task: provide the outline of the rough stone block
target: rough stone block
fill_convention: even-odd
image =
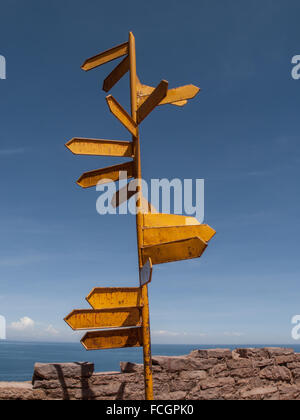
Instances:
[[[222,394],[221,388],[209,388],[207,389],[202,389],[199,393],[199,400],[220,400],[221,398],[221,392]]]
[[[300,368],[295,368],[297,369],[292,369],[291,372],[293,376],[294,379],[299,379],[300,377]]]
[[[257,397],[260,399],[261,399],[267,395],[273,394],[277,392],[277,387],[271,386],[266,387],[257,388],[247,391],[242,391],[240,394],[242,399],[247,399],[255,397]]]
[[[33,390],[31,383],[27,382],[0,382],[0,400],[46,400],[48,395],[42,390]]]
[[[229,369],[234,369],[249,368],[253,368],[253,361],[250,359],[242,358],[238,360],[229,360],[227,361],[227,365]]]
[[[120,364],[120,368],[122,373],[136,373],[134,372],[142,373],[144,372],[144,368],[143,364],[137,364],[129,362],[121,362]]]
[[[235,380],[233,378],[229,377],[224,377],[226,378],[209,378],[206,380],[201,382],[200,385],[201,389],[203,390],[211,388],[215,388],[222,387],[226,385],[233,385],[235,384]]]
[[[213,376],[217,375],[227,370],[227,364],[225,363],[220,363],[222,364],[217,364],[217,365],[210,369],[209,373],[212,377]]]
[[[186,396],[186,399],[189,400],[199,400],[200,396],[200,385],[198,384],[193,388],[192,388]]]
[[[266,349],[262,348],[239,348],[235,350],[239,355],[240,357],[245,358],[264,359],[269,358],[269,354]]]
[[[274,365],[274,359],[263,359],[259,360],[253,360],[253,364],[254,368],[265,368],[263,367]]]
[[[36,380],[52,380],[50,379],[59,380],[63,380],[63,378],[87,378],[91,377],[94,372],[94,364],[87,362],[79,362],[77,363],[71,363],[51,364],[35,363],[34,369],[33,382]]]
[[[113,372],[109,374],[105,373],[106,374],[100,373],[96,373],[91,376],[88,381],[89,386],[95,386],[95,385],[99,386],[111,383],[112,382],[120,382],[127,379],[129,375],[126,374],[122,375],[118,372]]]
[[[199,349],[201,350],[195,350],[190,353],[189,357],[196,358],[207,358],[228,359],[232,358],[232,354],[231,350],[227,349],[215,349],[203,350]]]
[[[279,365],[288,364],[286,363],[291,363],[295,360],[294,355],[295,354],[291,354],[289,355],[276,356],[275,359],[275,363]]]
[[[187,392],[181,391],[178,391],[174,392],[170,392],[169,395],[170,400],[184,400],[186,396]]]
[[[259,375],[260,377],[261,378],[276,381],[291,381],[292,377],[290,370],[283,366],[274,366],[270,367],[267,367],[262,370]]]
[[[154,356],[153,359],[153,365],[158,365],[162,368],[170,372],[175,372],[187,370],[207,370],[211,368],[218,363],[218,359],[208,359],[194,358],[187,356],[174,357],[160,356]]]
[[[231,376],[235,378],[235,377],[240,378],[249,378],[254,376],[259,372],[257,371],[256,371],[252,368],[241,368],[239,369],[233,369],[230,374]]]
[[[202,370],[197,370],[193,371],[184,371],[180,372],[179,377],[177,380],[184,380],[182,381],[194,380],[198,381],[201,380],[206,379],[208,375],[206,371]]]
[[[264,349],[269,353],[269,357],[284,356],[285,356],[289,355],[294,354],[294,350],[290,348],[271,347],[270,347]]]
[[[297,362],[288,363],[287,366],[289,369],[297,369],[299,368],[300,370],[300,362],[296,361]]]
[[[81,388],[86,385],[87,385],[87,379],[81,378],[73,379],[75,378],[64,378],[62,381],[58,380],[35,380],[33,385],[33,389],[46,389],[50,390],[59,388],[63,389],[70,388]]]
[[[282,400],[299,400],[300,398],[300,388],[296,385],[279,385],[278,387],[280,394],[279,399]]]

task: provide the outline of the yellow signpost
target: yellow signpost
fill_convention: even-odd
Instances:
[[[118,308],[109,308],[98,310],[75,310],[66,317],[65,320],[70,327],[74,330],[90,330],[106,328],[131,327],[141,325],[141,307],[124,307]]]
[[[119,157],[133,157],[133,152],[132,143],[127,141],[104,140],[76,138],[74,138],[67,143],[66,146],[73,154],[78,155],[114,156]]]
[[[142,301],[141,292],[140,288],[94,288],[91,292],[86,299],[93,309],[114,308],[125,308],[134,306],[141,307],[142,305]]]
[[[134,178],[134,167],[133,162],[128,162],[122,164],[91,171],[84,173],[77,181],[78,185],[84,188],[87,188],[95,186],[100,183],[104,184],[109,182],[118,181],[120,176],[120,172],[126,172],[128,178]]]
[[[136,328],[126,328],[111,330],[100,331],[90,332],[85,335],[81,341],[86,350],[91,350],[110,349],[114,348],[137,347],[143,347],[143,334],[141,326]]]
[[[86,299],[93,309],[74,310],[64,319],[73,330],[96,330],[87,332],[81,342],[87,350],[95,350],[128,347],[143,347],[144,361],[145,395],[146,400],[153,400],[153,387],[148,286],[152,281],[153,265],[201,257],[208,243],[216,232],[210,226],[201,224],[193,217],[165,214],[161,214],[142,196],[142,183],[139,126],[142,121],[159,105],[170,104],[177,106],[183,106],[201,90],[192,84],[172,89],[168,89],[168,81],[162,80],[156,88],[142,84],[137,77],[135,39],[130,31],[128,42],[117,46],[86,60],[82,67],[83,70],[88,71],[116,59],[124,57],[114,70],[104,79],[103,90],[108,93],[128,71],[130,76],[131,115],[110,95],[106,98],[110,111],[132,135],[132,142],[115,140],[74,138],[65,145],[71,152],[77,155],[112,156],[132,158],[128,162],[84,173],[76,183],[85,189],[103,183],[119,181],[121,172],[127,172],[127,179],[136,179],[134,191],[130,188],[130,182],[113,196],[112,204],[115,208],[135,194],[137,211],[136,220],[140,286],[136,288],[94,288]]]

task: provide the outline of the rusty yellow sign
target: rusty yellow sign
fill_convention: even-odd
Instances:
[[[113,308],[134,307],[142,307],[142,297],[140,288],[94,288],[91,292],[86,298],[87,302],[91,305],[93,309]]]
[[[103,85],[103,89],[105,92],[109,92],[116,83],[129,71],[130,65],[129,56],[127,56],[107,77],[104,81]]]
[[[153,91],[150,96],[148,96],[147,100],[138,108],[137,115],[137,121],[139,125],[154,109],[166,96],[168,91],[168,82],[164,80],[160,82],[160,83]]]
[[[129,71],[131,108],[130,115],[110,94],[106,99],[109,109],[132,136],[132,141],[102,140],[79,138],[74,138],[66,144],[67,148],[77,155],[112,156],[132,158],[132,161],[84,173],[77,182],[84,188],[91,187],[120,179],[120,172],[127,172],[127,179],[135,178],[113,196],[112,205],[117,207],[132,196],[136,201],[136,220],[138,255],[138,266],[140,278],[140,288],[94,288],[86,299],[93,309],[75,310],[66,317],[65,321],[75,330],[98,330],[86,333],[81,342],[87,350],[93,350],[128,347],[143,347],[145,391],[145,397],[148,401],[153,399],[152,365],[148,287],[152,279],[153,265],[200,257],[216,232],[211,227],[200,223],[196,218],[178,215],[161,214],[143,197],[140,148],[139,125],[158,105],[170,104],[181,107],[198,94],[200,89],[193,85],[186,85],[171,90],[167,81],[163,80],[156,88],[142,84],[137,77],[135,38],[130,31],[128,41],[90,58],[84,62],[82,69],[88,71],[116,59],[123,57],[121,61],[104,80],[103,90],[108,93],[128,71]]]
[[[171,227],[177,226],[200,225],[199,221],[196,218],[187,216],[175,215],[166,214],[160,213],[156,213],[158,214],[145,214],[143,217],[143,227],[162,227],[173,226]]]
[[[111,182],[118,181],[120,177],[120,172],[126,172],[129,179],[134,177],[134,166],[132,162],[129,162],[122,164],[95,170],[87,172],[81,175],[77,182],[77,184],[83,188],[95,187],[98,184],[105,184]]]
[[[65,322],[74,330],[83,330],[111,328],[129,327],[140,326],[141,324],[141,307],[135,307],[123,308],[119,307],[117,308],[110,308],[98,310],[75,310],[68,315],[65,319]]]
[[[168,90],[165,96],[157,105],[173,104],[171,105],[184,106],[188,101],[188,100],[193,98],[199,93],[200,89],[193,85],[187,85],[176,88]],[[141,106],[149,97],[153,92],[155,88],[139,83],[138,94],[138,104]]]
[[[193,238],[177,241],[151,246],[145,247],[141,249],[142,252],[143,262],[146,263],[147,259],[151,258],[153,265],[184,260],[196,258],[200,257],[206,249],[207,245],[201,238],[196,237]]]
[[[122,124],[133,136],[137,136],[138,134],[138,127],[136,123],[132,118],[126,111],[116,100],[113,96],[109,95],[106,99],[110,110],[112,113]]]
[[[201,238],[205,242],[209,242],[216,233],[214,229],[207,225],[192,225],[188,226],[181,226],[165,227],[143,228],[143,242],[144,246],[156,245],[168,242],[182,240],[190,238],[197,237]]]
[[[74,155],[84,155],[105,156],[128,157],[133,157],[133,153],[132,142],[111,140],[97,139],[73,138],[67,144],[66,142],[66,146]]]
[[[143,347],[143,342],[142,329],[140,326],[135,328],[127,328],[111,330],[107,330],[94,332],[90,332],[85,335],[81,341],[82,345],[88,350],[112,349],[115,348],[138,347]]]
[[[81,68],[86,71],[88,71],[100,66],[104,64],[128,54],[128,42],[122,44],[105,51],[97,55],[90,58],[85,61]]]
[[[138,106],[142,105],[149,96],[153,92],[155,88],[142,84],[138,78],[137,79],[137,102]],[[187,100],[183,100],[181,101],[172,102],[169,104],[174,105],[181,107],[187,104]]]
[[[137,192],[136,190],[130,190],[130,181],[128,184],[116,192],[113,196],[111,202],[112,207],[115,208],[119,207],[122,204],[134,196]]]

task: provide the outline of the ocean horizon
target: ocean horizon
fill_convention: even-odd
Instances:
[[[130,348],[106,350],[87,352],[80,343],[67,343],[4,341],[0,341],[0,381],[31,381],[35,362],[50,363],[81,362],[87,361],[95,363],[95,372],[120,371],[120,362],[123,361],[137,363],[143,363],[143,355],[142,348]],[[233,349],[239,348],[284,347],[293,348],[295,352],[300,353],[300,344],[278,344],[216,345],[205,345],[201,344],[197,345],[179,344],[152,344],[152,355],[178,356],[187,354],[196,349],[225,348]]]

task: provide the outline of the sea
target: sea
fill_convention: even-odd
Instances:
[[[142,348],[131,348],[106,350],[87,352],[80,343],[44,343],[0,341],[0,381],[31,381],[35,362],[48,363],[81,362],[94,362],[96,372],[115,371],[120,371],[120,361],[127,361],[137,363],[142,363],[143,359]],[[300,345],[235,345],[185,345],[180,344],[176,345],[152,344],[152,355],[178,356],[187,354],[196,349],[228,348],[232,350],[235,348],[284,347],[293,348],[295,352],[300,353]]]

